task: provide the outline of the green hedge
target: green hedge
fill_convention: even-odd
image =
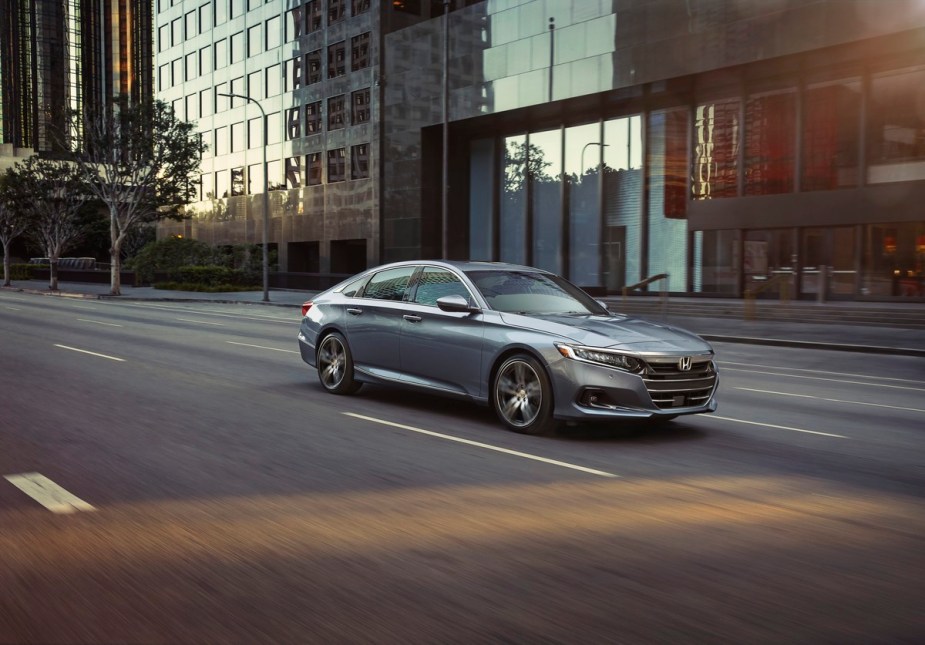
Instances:
[[[257,276],[252,272],[240,269],[233,269],[222,266],[209,265],[205,266],[182,266],[167,273],[171,283],[180,283],[186,285],[201,285],[201,290],[216,291],[233,291],[258,286]]]
[[[38,269],[49,269],[48,265],[38,265],[30,264],[17,263],[11,264],[10,273],[10,280],[35,280],[33,270]],[[2,267],[0,267],[0,275],[2,275]]]

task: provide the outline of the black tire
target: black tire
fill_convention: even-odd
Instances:
[[[346,340],[339,332],[331,332],[322,339],[318,346],[316,354],[316,363],[319,380],[326,390],[334,394],[353,394],[363,385],[354,379],[354,373],[352,355]]]
[[[522,434],[539,435],[553,434],[559,425],[553,417],[553,393],[550,381],[542,365],[534,358],[524,353],[508,357],[497,370],[492,388],[492,400],[495,411],[499,419],[508,429]]]

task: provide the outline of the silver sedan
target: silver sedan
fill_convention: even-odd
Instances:
[[[323,388],[334,394],[351,394],[364,383],[392,384],[467,399],[493,407],[502,423],[512,430],[530,435],[552,432],[560,422],[627,419],[665,421],[680,415],[713,412],[718,379],[711,346],[698,336],[681,329],[609,312],[604,305],[558,275],[532,267],[487,262],[407,261],[372,268],[324,292],[305,304],[298,339],[302,360],[316,369]]]

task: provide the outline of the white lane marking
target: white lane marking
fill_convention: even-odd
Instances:
[[[6,309],[15,311],[19,311],[22,309],[15,307],[11,307],[7,306]]]
[[[180,318],[175,319],[181,321],[188,322],[205,325],[224,326],[224,323],[213,322],[207,321],[201,321],[192,319]]]
[[[92,323],[100,325],[116,327],[123,327],[123,325],[94,320],[88,319],[82,319],[78,318],[77,321]]]
[[[431,436],[486,449],[558,466],[608,478],[616,478],[620,476],[614,474],[577,465],[499,447],[491,445],[435,432],[411,426],[353,413],[346,412],[342,414],[355,418]]]
[[[843,400],[802,394],[781,392],[750,388],[736,387],[733,389],[759,393],[793,397],[819,400],[829,402],[852,404],[874,407],[885,408],[895,410],[917,412],[925,413],[925,409],[912,408],[849,400]]]
[[[820,374],[824,374],[830,376],[843,376],[855,378],[864,378],[874,380],[878,380],[895,381],[913,383],[919,383],[922,381],[918,380],[890,377],[876,376],[861,374],[833,372],[825,370],[817,370],[791,367],[760,365],[761,364],[742,363],[730,361],[716,361],[720,365],[736,365],[768,369],[783,370],[799,372],[806,372]]]
[[[273,351],[291,353],[299,353],[298,351],[292,350],[281,349],[263,346],[250,344],[242,343],[231,341],[226,341],[227,343],[240,346],[255,348]]]
[[[26,494],[53,513],[68,514],[80,511],[91,511],[96,510],[93,506],[77,497],[39,473],[35,472],[4,476],[7,480]]]
[[[735,368],[731,368],[725,367],[722,371],[733,371],[746,372],[750,374],[761,374],[778,376],[788,378],[814,380],[832,382],[846,384],[852,384],[863,385],[869,387],[875,387],[906,390],[919,391],[925,392],[925,388],[920,388],[903,386],[880,383],[875,383],[825,378],[792,374]]]
[[[87,354],[120,362],[125,362],[125,359],[98,353],[86,350],[71,347],[58,344],[56,344],[53,346],[81,353]]]
[[[848,437],[841,435],[797,428],[779,425],[758,422],[732,418],[723,417],[718,415],[710,414],[708,418],[759,426],[797,432],[824,436],[836,438],[848,439]]]
[[[95,307],[90,305],[81,304],[69,303],[71,307],[78,308],[91,309],[95,309]]]
[[[255,320],[266,322],[273,322],[291,325],[295,319],[297,321],[301,319],[300,315],[296,318],[285,318],[255,315],[251,314],[247,315],[226,313],[199,311],[193,311],[197,315],[238,319]],[[102,300],[99,302],[112,306],[119,306],[180,312],[188,314],[192,311],[188,308],[182,308],[151,304],[132,304],[125,302],[111,302],[107,300]],[[298,305],[291,305],[292,309],[298,311]]]

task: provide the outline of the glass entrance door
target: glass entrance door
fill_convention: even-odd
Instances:
[[[849,299],[854,297],[857,288],[856,251],[856,232],[854,227],[837,227],[835,228],[805,228],[800,231],[800,294],[803,299]]]

